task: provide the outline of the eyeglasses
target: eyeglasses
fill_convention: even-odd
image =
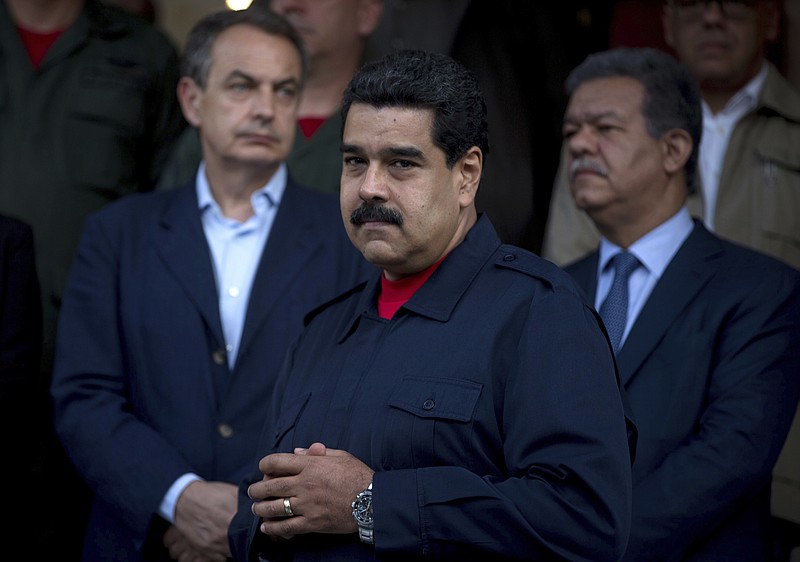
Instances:
[[[718,4],[724,16],[733,19],[743,19],[749,17],[752,13],[754,7],[758,4],[759,0],[672,0],[671,4],[687,16],[699,16],[703,15],[706,9],[714,2]]]

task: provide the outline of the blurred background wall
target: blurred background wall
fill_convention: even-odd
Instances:
[[[109,3],[116,4],[134,11],[140,10],[170,36],[178,47],[182,48],[186,35],[193,24],[206,14],[227,7],[225,0],[105,0]],[[609,33],[609,14],[615,2],[601,1],[566,1],[574,7],[566,11],[566,17],[575,19],[578,26],[584,28],[583,40],[580,36],[575,37],[575,52],[587,52],[602,42],[602,37]],[[800,22],[800,0],[785,0],[784,42],[783,46],[785,59],[783,70],[793,84],[800,89]],[[409,0],[386,0],[387,3],[402,11]],[[231,3],[248,3],[249,0],[227,0]],[[653,0],[637,0],[644,4],[651,4]],[[525,3],[532,0],[519,0]],[[591,43],[582,45],[582,41]]]

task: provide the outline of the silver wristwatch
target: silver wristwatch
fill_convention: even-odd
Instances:
[[[352,514],[357,524],[358,528],[359,537],[362,542],[368,544],[374,544],[374,525],[372,503],[372,482],[366,489],[358,494],[352,504],[353,509]]]

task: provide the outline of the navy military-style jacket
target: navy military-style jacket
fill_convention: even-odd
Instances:
[[[520,248],[502,245],[487,217],[481,216],[466,238],[390,321],[379,317],[376,306],[379,276],[308,315],[307,327],[288,356],[274,394],[276,401],[264,430],[259,453],[289,452],[317,441],[350,452],[374,469],[373,504],[375,523],[375,546],[361,544],[356,534],[342,536],[313,534],[272,542],[259,533],[243,484],[239,511],[231,526],[232,547],[238,560],[398,560],[616,560],[622,556],[630,526],[631,460],[624,410],[609,343],[595,313],[568,276],[553,265]]]

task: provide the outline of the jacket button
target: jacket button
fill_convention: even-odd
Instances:
[[[222,423],[218,427],[218,432],[221,437],[226,439],[232,437],[233,433],[234,433],[233,429],[230,425]]]
[[[219,348],[212,353],[212,358],[215,364],[220,365],[224,365],[226,362],[226,353],[224,348]]]
[[[513,254],[507,254],[503,256],[503,260],[507,262],[512,261],[514,261],[516,258],[517,257]]]
[[[435,407],[435,403],[433,399],[426,399],[421,407],[425,410],[431,410]]]

